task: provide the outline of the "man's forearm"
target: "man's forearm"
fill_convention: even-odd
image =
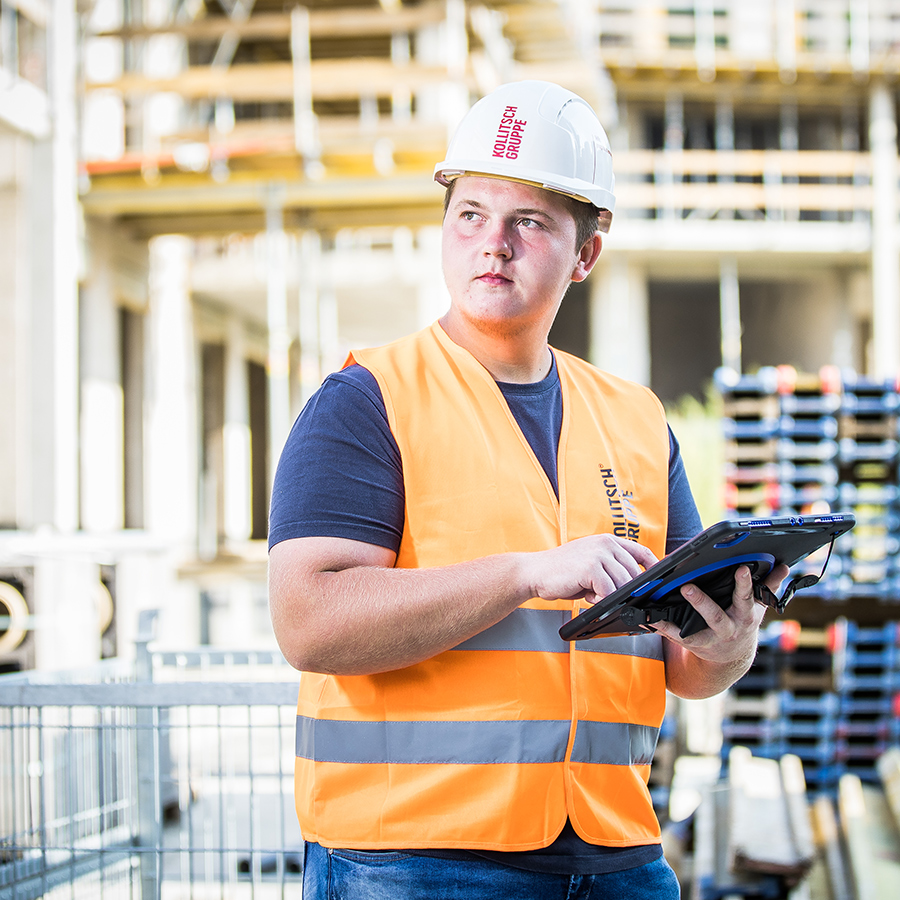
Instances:
[[[755,651],[743,657],[726,662],[715,662],[697,657],[685,648],[666,641],[664,646],[667,688],[673,694],[684,699],[703,699],[714,696],[729,688],[748,671],[755,657]]]
[[[381,547],[337,538],[303,538],[276,544],[270,552],[269,590],[272,619],[279,644],[288,661],[298,669],[331,674],[369,674],[403,668],[440,654],[496,623],[534,596],[549,600],[583,598],[593,601],[628,581],[657,559],[649,550],[635,543],[609,535],[593,535],[542,551],[498,554],[443,567],[416,569],[393,568],[394,553]]]
[[[269,580],[274,626],[287,660],[298,669],[333,674],[370,674],[398,669],[417,663],[453,647],[497,622],[530,597],[520,575],[518,554],[508,554],[443,568],[423,570],[365,566],[308,574],[298,581],[275,576]]]

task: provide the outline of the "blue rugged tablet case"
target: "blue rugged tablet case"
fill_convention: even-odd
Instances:
[[[754,583],[754,594],[758,600],[783,612],[794,591],[815,584],[821,576],[804,575],[793,578],[780,599],[761,583],[777,564],[783,563],[790,567],[825,545],[829,545],[829,557],[834,540],[856,525],[855,517],[847,512],[824,515],[742,519],[717,523],[561,627],[558,634],[567,641],[598,637],[649,632],[656,621],[671,621],[678,626],[683,638],[709,627],[704,619],[681,595],[680,588],[687,583],[695,584],[725,609],[731,606],[736,568],[745,564],[750,568]]]

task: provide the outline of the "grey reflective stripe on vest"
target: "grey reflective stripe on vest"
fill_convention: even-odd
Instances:
[[[602,637],[575,642],[579,651],[629,655],[641,658],[663,661],[663,638],[658,635],[643,634],[622,636]]]
[[[546,763],[564,760],[570,723],[566,721],[538,720],[514,721],[411,721],[365,722],[318,720],[298,716],[296,756],[319,761],[348,763],[451,764]]]
[[[578,721],[571,759],[576,762],[595,763],[614,765],[640,765],[649,764],[652,760],[660,730],[652,726],[631,724]]]
[[[480,633],[456,646],[454,650],[527,651],[536,652],[569,653],[569,642],[563,640],[558,633],[559,628],[571,617],[565,610],[528,609],[519,607],[502,620]]]
[[[571,644],[558,636],[559,628],[572,617],[566,610],[518,608],[498,623],[456,646],[453,650],[482,651],[512,651],[568,653]],[[581,651],[618,654],[658,660],[662,660],[662,637],[648,634],[636,636],[608,637],[576,642],[577,649]]]
[[[313,761],[356,764],[492,764],[557,763],[565,760],[570,722],[549,720],[503,721],[423,721],[361,722],[319,719],[297,716],[296,756]],[[651,759],[658,730],[644,726],[589,722],[578,722],[572,757],[575,761],[619,765],[642,764]]]

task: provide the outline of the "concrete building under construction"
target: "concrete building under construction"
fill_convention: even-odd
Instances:
[[[0,616],[0,671],[73,665],[128,651],[140,609],[161,608],[162,635],[170,644],[271,642],[265,593],[267,495],[282,442],[306,398],[352,347],[382,343],[434,320],[446,306],[439,259],[442,191],[430,178],[453,128],[473,100],[505,81],[534,78],[556,81],[591,101],[611,136],[618,206],[600,263],[585,284],[572,286],[550,341],[619,374],[650,384],[666,402],[703,394],[719,365],[745,371],[783,363],[811,373],[828,364],[887,378],[900,369],[900,264],[898,260],[897,96],[900,73],[900,0],[615,0],[314,0],[305,6],[257,0],[0,0],[0,417]]]

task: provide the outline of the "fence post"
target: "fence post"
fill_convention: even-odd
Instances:
[[[135,711],[136,733],[135,737],[138,815],[138,825],[135,843],[139,855],[141,900],[159,900],[161,873],[161,814],[158,709],[139,707]],[[135,642],[135,673],[137,682],[149,682],[153,680],[152,661],[148,644],[154,639],[157,609],[140,612],[138,632]]]

